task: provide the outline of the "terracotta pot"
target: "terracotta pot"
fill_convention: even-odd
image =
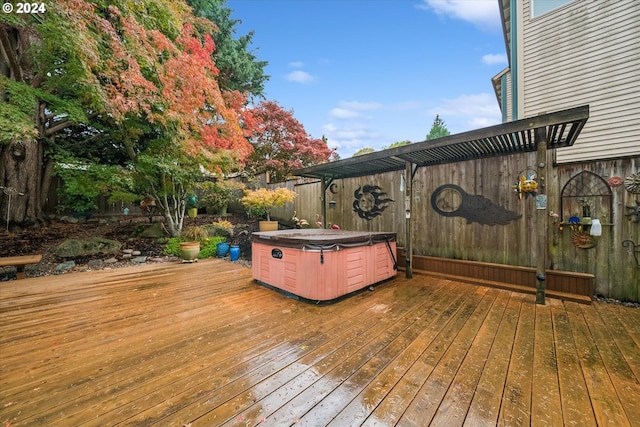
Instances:
[[[278,230],[278,221],[259,221],[259,231],[274,231]]]
[[[180,250],[181,258],[185,261],[192,261],[197,260],[198,255],[200,250],[200,242],[180,242]]]

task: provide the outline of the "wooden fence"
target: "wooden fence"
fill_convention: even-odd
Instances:
[[[513,186],[522,175],[535,171],[535,153],[530,153],[418,168],[413,181],[412,220],[412,238],[414,255],[535,268],[537,220],[535,197],[518,198]],[[640,268],[637,263],[640,240],[640,223],[637,215],[632,215],[640,204],[640,195],[627,191],[624,185],[617,186],[614,178],[640,175],[640,157],[554,166],[555,151],[549,151],[547,182],[539,182],[542,193],[547,194],[549,269],[595,275],[594,293],[627,301],[640,302]],[[302,178],[279,183],[268,183],[264,176],[257,181],[268,188],[286,187],[298,193],[294,203],[273,210],[272,217],[290,225],[292,215],[306,219],[315,228],[317,220],[323,224],[336,224],[344,230],[397,232],[399,246],[405,246],[405,193],[402,187],[402,171],[361,177],[334,180],[326,191],[327,217],[322,219],[322,198],[320,181]],[[576,232],[567,222],[571,216],[582,218],[585,205],[589,207],[591,217],[600,219],[603,226],[602,236],[593,239],[589,245],[576,244]],[[104,200],[99,204],[101,213],[121,213],[126,206],[134,213],[138,206],[109,205]],[[242,206],[236,199],[228,206],[231,212],[245,212]],[[49,202],[55,207],[55,196]]]
[[[519,177],[535,170],[535,153],[455,163],[417,169],[414,179],[412,207],[412,235],[414,255],[535,268],[537,219],[535,197],[519,198],[513,188]],[[629,240],[640,245],[640,222],[632,215],[640,201],[640,195],[627,191],[624,185],[616,186],[615,177],[625,178],[640,173],[640,158],[631,158],[580,164],[554,165],[554,152],[549,152],[547,182],[539,182],[543,194],[547,194],[549,269],[595,275],[594,293],[627,301],[640,301],[640,271],[631,246],[622,243]],[[326,192],[328,218],[320,218],[321,222],[336,224],[347,230],[397,232],[399,246],[405,245],[405,220],[404,193],[401,188],[401,171],[333,181]],[[266,185],[270,187],[286,186],[295,190],[298,195],[294,203],[274,212],[274,216],[287,223],[295,210],[297,217],[308,219],[313,227],[316,217],[322,213],[320,181],[300,180]],[[583,218],[583,205],[589,205],[591,218],[600,218],[603,228],[602,236],[591,238],[591,244],[577,245],[575,230],[567,223],[572,216]],[[370,198],[378,203],[379,215],[360,216],[357,195],[362,193],[365,186],[378,188]],[[441,214],[440,202],[445,203],[444,210],[454,211],[469,202],[462,213],[446,216]],[[450,189],[453,196],[449,201],[444,191]],[[583,225],[583,233],[590,227]]]

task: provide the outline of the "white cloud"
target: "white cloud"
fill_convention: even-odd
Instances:
[[[508,59],[506,54],[487,54],[482,56],[482,62],[488,65],[501,64],[505,64],[505,66],[508,62]]]
[[[433,108],[430,113],[435,117],[436,113],[440,115],[440,118],[444,120],[447,127],[452,133],[457,133],[498,124],[502,123],[502,115],[496,100],[495,95],[487,93],[469,95],[462,95],[456,98],[450,99],[444,99],[441,104]]]
[[[342,108],[355,110],[360,111],[367,111],[380,109],[383,105],[379,103],[375,102],[370,102],[348,101],[350,102],[345,101],[341,101],[339,104]]]
[[[361,112],[381,109],[384,106],[380,103],[374,102],[346,101],[340,101],[339,106],[330,110],[329,115],[332,117],[340,119],[350,119],[363,117]]]
[[[350,109],[340,108],[334,108],[330,110],[329,115],[332,117],[340,119],[344,119],[357,118],[361,116],[362,115],[358,112]]]
[[[363,148],[373,148],[378,151],[381,147],[383,138],[380,133],[372,130],[366,126],[357,123],[344,126],[337,125],[330,123],[322,127],[324,134],[327,138],[329,146],[337,148],[342,158],[350,157],[357,151]]]
[[[315,77],[314,77],[310,74],[304,71],[298,70],[297,70],[290,73],[286,76],[287,80],[294,82],[306,84],[315,81]]]
[[[291,67],[296,68],[300,68],[304,66],[304,63],[300,61],[294,61],[287,64]]]
[[[493,30],[501,30],[501,25],[498,4],[497,0],[421,0],[424,2],[418,7],[425,10],[431,10],[438,15],[466,21],[484,29]]]
[[[402,102],[396,103],[390,106],[395,111],[407,111],[414,110],[418,109],[422,107],[424,103],[420,101],[406,101]]]

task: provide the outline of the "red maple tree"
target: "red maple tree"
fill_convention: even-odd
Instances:
[[[286,111],[275,102],[271,101],[265,101],[248,110],[256,122],[251,133],[250,140],[253,150],[248,159],[247,166],[254,173],[269,173],[271,179],[276,181],[283,180],[290,176],[293,170],[332,160],[335,156],[335,149],[329,148],[325,140],[311,137],[305,130],[302,124],[293,117],[293,111]]]

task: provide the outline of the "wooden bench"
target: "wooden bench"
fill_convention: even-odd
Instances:
[[[0,257],[0,267],[13,266],[17,267],[16,279],[25,279],[24,266],[31,264],[36,264],[41,261],[43,255],[25,255],[23,256]]]

